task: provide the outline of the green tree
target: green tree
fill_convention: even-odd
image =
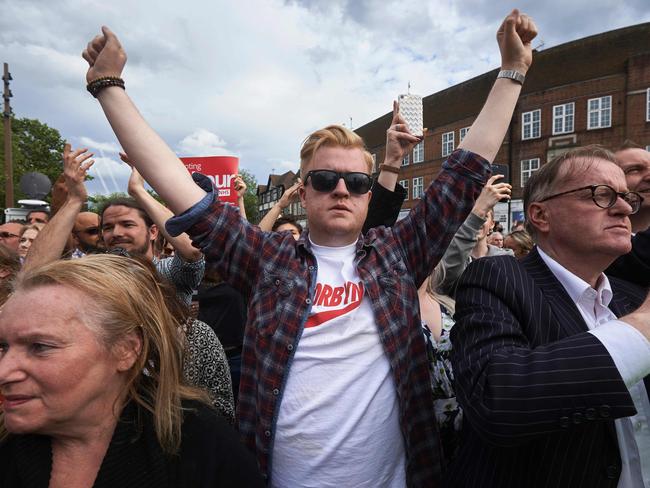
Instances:
[[[99,194],[89,196],[88,201],[88,207],[89,211],[97,213],[101,210],[102,206],[109,200],[116,198],[127,198],[130,196],[126,193],[122,192],[115,192],[107,195]]]
[[[246,170],[240,169],[239,174],[241,174],[247,186],[247,190],[244,199],[245,208],[248,221],[257,225],[259,219],[258,212],[257,183],[255,176]]]
[[[53,184],[63,169],[61,156],[65,142],[59,131],[36,119],[14,117],[11,122],[12,128],[12,149],[14,192],[14,206],[18,200],[27,197],[21,191],[19,185],[21,176],[29,172],[39,172],[45,174]],[[0,172],[0,205],[4,206],[5,196],[4,151],[4,125],[0,123],[0,161],[2,168]]]

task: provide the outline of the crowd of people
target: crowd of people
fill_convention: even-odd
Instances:
[[[188,173],[180,160],[146,122],[129,97],[121,77],[127,56],[115,34],[106,27],[85,48],[88,90],[97,99],[125,152],[120,156],[132,169],[127,197],[107,200],[98,213],[84,211],[88,196],[84,182],[94,159],[87,149],[64,147],[63,202],[51,213],[37,208],[23,221],[0,225],[0,487],[437,487],[650,487],[650,185],[650,153],[628,141],[614,152],[597,145],[571,149],[533,173],[524,190],[525,227],[507,233],[494,222],[494,205],[511,197],[512,187],[490,169],[508,128],[533,54],[531,43],[538,31],[532,18],[513,9],[496,32],[502,68],[477,119],[430,186],[405,218],[397,219],[406,192],[397,182],[402,159],[423,139],[411,133],[395,102],[386,141],[386,156],[373,182],[372,158],[358,134],[335,124],[308,135],[300,151],[300,178],[257,225],[247,222],[242,198],[247,188],[240,177],[235,183],[240,205],[221,202],[209,177]],[[282,213],[294,201],[300,201],[307,214],[307,229]],[[145,180],[161,196],[165,206],[145,190]]]

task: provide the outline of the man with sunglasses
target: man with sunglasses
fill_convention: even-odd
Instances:
[[[17,222],[9,222],[4,224],[0,225],[0,244],[12,251],[17,252],[19,247],[20,235],[23,225]]]
[[[166,224],[170,233],[188,232],[219,275],[245,295],[250,305],[244,343],[238,412],[240,432],[249,448],[255,452],[261,469],[271,486],[437,486],[443,469],[427,361],[418,313],[417,288],[431,272],[489,176],[490,166],[506,132],[526,73],[532,61],[531,41],[537,33],[533,20],[515,10],[504,21],[497,34],[503,69],[473,127],[413,211],[393,227],[361,232],[370,196],[372,159],[358,135],[340,126],[329,126],[308,136],[301,150],[301,201],[307,212],[308,228],[297,241],[288,233],[266,233],[245,221],[232,206],[219,201],[209,180],[198,173],[190,177],[181,162],[146,123],[129,98],[119,78],[127,58],[115,34],[108,29],[90,42],[83,55],[90,65],[87,78],[119,140],[146,179],[177,215]],[[387,134],[387,165],[395,164],[421,139],[411,134],[394,106],[394,117]]]
[[[72,233],[74,250],[72,256],[79,257],[88,254],[98,253],[103,251],[103,246],[100,237],[100,220],[99,215],[93,212],[80,212],[76,217]]]
[[[650,300],[645,289],[603,273],[614,260],[630,251],[630,216],[639,211],[644,197],[628,190],[624,173],[616,164],[613,153],[597,146],[574,149],[544,165],[531,177],[524,190],[524,208],[529,230],[537,245],[522,262],[505,256],[472,262],[460,280],[456,296],[456,324],[451,334],[454,347],[453,361],[457,394],[465,415],[465,442],[450,473],[451,486],[498,488],[550,486],[631,487],[650,486],[650,380]]]

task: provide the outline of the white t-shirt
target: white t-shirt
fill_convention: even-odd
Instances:
[[[364,296],[363,286],[354,264],[356,245],[334,248],[311,244],[318,263],[317,284],[310,314],[290,368],[279,411],[273,448],[271,482],[272,487],[337,487],[405,487],[405,453],[399,422],[399,405],[389,363],[384,351],[369,300]]]

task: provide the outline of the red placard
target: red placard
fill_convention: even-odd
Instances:
[[[218,190],[220,200],[237,205],[237,195],[234,186],[235,177],[238,173],[238,165],[239,161],[237,157],[227,156],[210,156],[206,157],[184,157],[180,158],[190,173],[198,172],[210,178]]]

